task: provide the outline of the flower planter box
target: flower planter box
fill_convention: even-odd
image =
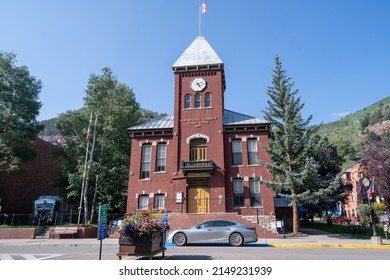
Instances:
[[[145,212],[138,212],[125,219],[118,228],[121,235],[119,241],[119,251],[117,255],[121,260],[122,256],[149,256],[151,260],[155,254],[162,252],[163,257],[166,249],[163,243],[163,233],[166,232],[166,224],[158,214],[147,211]]]
[[[153,233],[151,238],[149,239],[141,239],[125,237],[121,237],[119,240],[119,254],[128,254],[126,255],[133,254],[149,254],[160,250],[163,248],[162,239],[162,234],[160,233]]]

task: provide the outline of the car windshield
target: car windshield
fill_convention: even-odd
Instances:
[[[36,209],[49,209],[53,208],[53,204],[51,203],[36,203]]]

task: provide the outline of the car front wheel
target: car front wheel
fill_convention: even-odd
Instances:
[[[181,246],[186,245],[187,239],[186,235],[185,234],[180,232],[180,233],[175,234],[173,240],[173,241],[177,246]]]
[[[239,233],[234,233],[230,235],[229,240],[230,245],[235,246],[239,246],[243,245],[244,241],[243,236]]]

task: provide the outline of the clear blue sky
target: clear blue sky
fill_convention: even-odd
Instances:
[[[270,86],[275,54],[279,55],[289,77],[294,81],[305,105],[303,113],[305,117],[313,115],[312,124],[335,121],[345,114],[355,112],[390,95],[389,83],[390,75],[390,0],[329,0],[325,1],[301,0],[207,0],[208,11],[202,16],[202,33],[225,63],[226,78],[225,107],[231,110],[262,118],[261,110],[265,108],[267,101],[266,88]],[[90,74],[101,74],[102,67],[110,67],[120,82],[125,83],[134,90],[138,102],[145,108],[162,113],[173,114],[173,96],[174,78],[171,66],[198,34],[198,8],[203,0],[38,0],[0,0],[0,52],[14,52],[17,56],[17,65],[27,65],[31,74],[42,81],[43,87],[39,99],[43,104],[38,120],[53,118],[64,112],[81,108]]]

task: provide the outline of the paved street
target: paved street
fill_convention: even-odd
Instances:
[[[390,240],[382,240],[383,245],[373,245],[370,239],[366,240],[358,239],[347,239],[340,236],[319,231],[305,229],[303,236],[295,237],[289,236],[285,239],[259,239],[257,243],[247,244],[239,248],[222,245],[198,245],[179,247],[168,244],[164,259],[177,260],[284,260],[335,260],[390,260]],[[19,239],[12,240],[2,239],[0,243],[0,260],[99,260],[100,241],[93,239],[35,239],[31,240]],[[117,260],[118,239],[103,239],[101,260]],[[162,259],[162,254],[158,254],[153,259]],[[124,259],[138,259],[132,256]]]

